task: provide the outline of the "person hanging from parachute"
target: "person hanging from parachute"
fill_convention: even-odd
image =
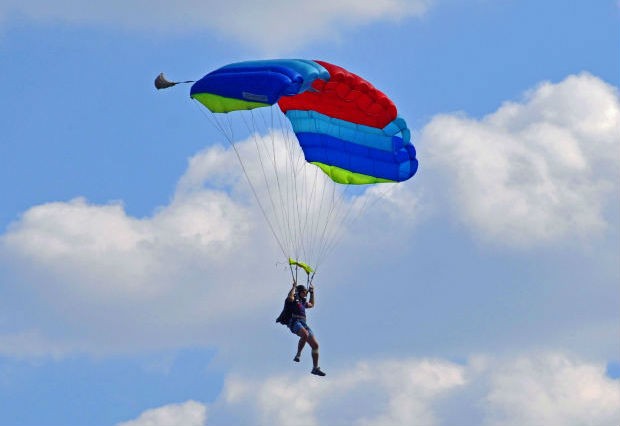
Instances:
[[[298,285],[295,275],[281,315],[276,321],[288,326],[300,339],[294,360],[298,362],[306,342],[312,347],[313,374],[324,375],[318,365],[318,342],[306,321],[305,310],[315,306],[313,278],[319,264],[333,249],[356,204],[344,192],[353,187],[372,187],[378,184],[396,184],[407,180],[416,174],[418,167],[415,148],[411,141],[411,133],[392,100],[363,78],[341,67],[324,61],[299,59],[270,59],[232,63],[213,70],[197,81],[170,82],[161,73],[155,80],[156,89],[164,89],[182,83],[193,83],[189,96],[206,108],[206,116],[229,142],[239,161],[260,209],[284,257],[289,259],[292,271],[302,269],[308,274],[308,286]],[[233,118],[238,113],[255,144],[255,156],[243,159]],[[280,137],[261,138],[255,135],[269,133],[280,123]],[[302,262],[294,261],[289,257],[301,257],[313,265],[314,269]],[[258,131],[259,123],[265,123],[267,132]],[[282,142],[280,150],[275,149],[276,142]],[[260,116],[265,110],[272,115]],[[289,124],[281,122],[284,116]]]
[[[314,271],[310,266],[304,263],[289,259],[289,265],[294,266],[296,271],[300,268],[304,270],[308,275],[308,283],[307,287],[301,284],[297,285],[297,278],[296,274],[293,275],[292,286],[284,302],[283,310],[276,320],[276,322],[287,326],[291,332],[299,337],[296,355],[292,358],[296,362],[300,362],[300,358],[306,343],[310,344],[313,366],[311,373],[318,376],[326,376],[319,366],[319,344],[312,330],[307,324],[306,309],[312,309],[315,305],[315,297],[314,286],[312,282]],[[309,300],[306,300],[308,293],[310,296]]]

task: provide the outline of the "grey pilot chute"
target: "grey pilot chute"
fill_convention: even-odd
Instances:
[[[174,86],[178,84],[192,83],[195,81],[190,80],[186,81],[174,82],[170,81],[165,77],[163,72],[158,75],[154,81],[154,85],[158,90],[168,88]]]

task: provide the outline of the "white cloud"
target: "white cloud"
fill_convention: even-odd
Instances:
[[[139,219],[127,215],[121,204],[93,205],[82,199],[45,204],[31,208],[0,239],[0,260],[12,274],[4,278],[6,285],[29,296],[25,301],[3,299],[5,316],[21,305],[27,305],[37,314],[25,317],[19,322],[10,321],[12,330],[7,330],[0,341],[18,343],[0,346],[2,353],[39,355],[47,342],[50,352],[114,350],[163,345],[171,339],[184,340],[199,328],[217,321],[220,316],[232,316],[237,309],[252,309],[251,301],[239,298],[229,287],[238,288],[243,281],[249,281],[249,271],[265,260],[263,256],[254,256],[238,266],[236,256],[248,249],[248,241],[259,237],[261,233],[247,207],[236,203],[223,193],[205,190],[178,198],[151,217]],[[33,341],[27,344],[25,336],[33,337]]]
[[[233,202],[224,194],[211,191],[204,191],[174,202],[150,218],[139,219],[128,216],[120,204],[93,205],[80,198],[65,202],[55,202],[33,207],[23,214],[19,222],[12,225],[1,241],[12,257],[28,259],[37,269],[44,269],[70,281],[75,280],[92,284],[90,289],[101,292],[96,297],[113,298],[118,296],[142,298],[157,293],[165,284],[167,275],[174,271],[176,257],[189,256],[188,262],[204,256],[214,263],[219,258],[226,256],[242,245],[244,234],[248,233],[248,212]]]
[[[275,426],[312,426],[326,424],[332,425],[379,426],[414,424],[422,426],[452,425],[456,421],[462,424],[483,424],[487,426],[583,425],[616,426],[620,413],[620,382],[606,377],[603,365],[579,360],[560,352],[530,353],[508,358],[496,358],[489,356],[476,356],[463,365],[439,359],[393,358],[361,361],[351,366],[329,371],[326,378],[316,378],[305,371],[301,374],[255,375],[252,379],[236,374],[228,377],[219,399],[209,406],[209,426],[229,424],[267,424]]]
[[[544,83],[528,94],[522,103],[509,102],[479,121],[459,115],[439,115],[424,128],[421,138],[421,162],[425,159],[424,152],[428,153],[428,170],[433,168],[445,174],[448,189],[454,198],[453,210],[480,238],[519,246],[551,242],[569,236],[587,236],[603,232],[608,225],[605,215],[605,208],[617,202],[620,161],[620,107],[617,90],[594,76],[584,73],[568,77],[558,84]]]
[[[271,238],[265,230],[263,219],[246,197],[240,203],[222,190],[202,188],[204,180],[194,181],[190,186],[187,176],[197,173],[191,164],[188,172],[170,204],[159,209],[151,217],[135,218],[127,214],[121,204],[94,205],[81,198],[35,206],[26,211],[0,238],[0,262],[5,265],[5,284],[20,294],[15,300],[3,299],[3,316],[8,318],[0,340],[0,352],[13,355],[40,355],[46,346],[54,354],[75,351],[112,351],[144,347],[165,346],[170,342],[191,341],[196,345],[214,339],[217,332],[208,327],[224,318],[243,318],[272,296],[277,286],[267,286],[260,292],[252,284],[254,271],[260,264],[272,263],[276,253],[266,249],[244,257],[260,241],[268,241],[267,247],[271,248]],[[244,185],[235,162],[227,170],[234,185]],[[21,318],[19,305],[27,304],[36,314]],[[253,297],[240,297],[240,290]],[[23,319],[17,323],[10,314]]]
[[[210,30],[240,43],[253,46],[265,51],[292,51],[298,47],[317,40],[326,40],[336,38],[344,30],[378,21],[398,22],[404,19],[422,15],[429,7],[433,0],[347,0],[335,2],[326,0],[307,2],[299,0],[276,0],[258,3],[250,0],[212,1],[179,0],[173,3],[165,1],[147,1],[141,0],[97,2],[77,2],[69,0],[60,0],[52,4],[43,0],[33,0],[26,2],[15,0],[2,0],[0,4],[0,17],[21,14],[35,20],[46,21],[62,21],[74,24],[101,24],[137,30],[182,33]]]
[[[489,390],[485,403],[488,415],[486,424],[490,426],[521,426],[552,425],[575,426],[582,425],[615,426],[620,418],[620,383],[605,376],[604,366],[596,365],[574,360],[565,355],[556,353],[536,356],[522,357],[497,366],[491,373]]]
[[[224,406],[218,409],[240,411],[250,411],[258,423],[274,425],[317,425],[324,424],[365,426],[415,424],[426,426],[438,424],[431,406],[434,400],[446,393],[465,384],[463,368],[452,363],[436,360],[394,359],[358,363],[351,368],[331,373],[325,378],[317,378],[307,373],[303,376],[282,375],[258,380],[247,380],[240,377],[232,377],[227,380],[223,394]]]
[[[157,408],[148,410],[141,414],[137,419],[117,424],[117,426],[205,426],[207,418],[207,409],[204,404],[194,401],[188,401],[181,404],[172,404]]]
[[[283,261],[243,176],[233,151],[216,146],[199,153],[190,160],[187,171],[179,180],[173,199],[149,217],[137,218],[128,215],[120,203],[96,205],[79,198],[65,202],[53,202],[29,208],[0,238],[0,263],[6,264],[4,284],[22,294],[0,300],[3,306],[0,327],[0,353],[13,356],[53,354],[58,356],[74,352],[110,352],[190,345],[235,345],[234,328],[246,328],[245,320],[269,308],[271,301],[280,300],[288,286],[282,287],[282,281],[291,279],[287,267],[277,271],[272,267],[275,258]],[[324,243],[324,236],[345,231],[334,214],[325,216],[333,202],[335,212],[348,211],[347,202],[332,194],[308,189],[318,181],[327,183],[327,179],[315,166],[307,165],[294,176],[269,183],[275,202],[270,202],[255,143],[261,146],[279,146],[277,133],[238,143],[237,148],[266,212],[273,222],[287,254],[302,254],[305,261],[315,260],[308,242]],[[266,172],[291,169],[287,150],[278,151],[262,159]],[[37,314],[22,317],[19,312],[25,302]],[[275,220],[272,208],[286,213]],[[334,228],[325,228],[322,221],[327,217]],[[228,324],[226,330],[218,326],[223,320]],[[306,163],[296,158],[297,167]],[[263,276],[270,269],[272,276]],[[278,160],[275,166],[267,162]]]

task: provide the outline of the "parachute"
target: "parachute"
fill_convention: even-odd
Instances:
[[[190,97],[206,107],[206,115],[232,146],[253,191],[257,202],[282,252],[292,269],[300,268],[312,277],[321,262],[334,247],[348,221],[368,207],[367,188],[386,183],[394,184],[408,180],[417,172],[418,163],[410,132],[404,119],[398,116],[394,102],[364,79],[341,67],[323,61],[296,59],[275,59],[233,63],[210,72],[191,86]],[[253,141],[254,150],[241,145],[240,130],[244,130],[248,141]],[[177,83],[166,81],[161,73],[155,86],[162,89]]]

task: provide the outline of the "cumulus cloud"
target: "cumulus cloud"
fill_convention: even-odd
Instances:
[[[604,366],[587,363],[573,359],[563,354],[554,353],[535,356],[522,357],[496,366],[490,373],[489,391],[485,399],[485,406],[488,414],[486,424],[490,426],[533,426],[542,424],[571,426],[586,425],[615,426],[620,418],[620,383],[605,376]]]
[[[137,419],[116,424],[118,426],[205,426],[207,418],[207,409],[204,404],[194,401],[188,401],[181,404],[172,404],[157,408],[148,410],[141,414]]]
[[[223,391],[215,402],[208,405],[210,426],[229,424],[267,424],[275,426],[311,426],[325,424],[335,425],[378,426],[413,424],[424,426],[437,426],[458,423],[491,426],[579,425],[616,426],[620,413],[620,382],[605,376],[604,365],[580,360],[560,352],[522,354],[517,357],[499,358],[477,355],[463,365],[440,359],[395,358],[367,360],[333,371],[324,378],[317,378],[308,374],[286,374],[246,377],[237,374],[228,377]],[[137,420],[145,419],[159,410],[149,410]],[[168,424],[142,422],[135,425],[151,425]],[[134,425],[131,421],[122,426]],[[198,404],[195,408],[205,409]]]
[[[151,216],[140,218],[129,216],[119,202],[102,205],[91,204],[84,198],[38,205],[27,210],[0,238],[0,263],[5,264],[3,280],[15,294],[0,301],[4,322],[0,316],[0,353],[14,356],[89,352],[109,352],[173,346],[213,344],[234,341],[233,327],[244,328],[244,320],[269,307],[269,302],[280,299],[281,283],[289,269],[264,268],[279,258],[278,247],[282,244],[287,255],[301,253],[304,260],[314,265],[313,247],[325,254],[323,243],[332,243],[345,230],[341,213],[358,209],[364,193],[347,199],[341,194],[323,191],[325,185],[337,188],[319,169],[298,158],[291,163],[290,141],[277,132],[249,138],[236,144],[236,150],[215,146],[198,153],[190,160],[186,173],[180,178],[172,202],[157,209]],[[262,205],[260,210],[237,162],[237,153],[244,159],[244,168]],[[256,145],[273,147],[273,151],[257,155]],[[21,316],[23,301],[27,301],[33,314]],[[276,245],[270,231],[273,227],[279,238]],[[271,226],[266,225],[262,212],[269,216]],[[219,325],[223,320],[229,325],[225,331]],[[257,271],[274,275],[256,277]],[[389,211],[390,202],[386,200],[384,210]]]
[[[456,215],[480,237],[492,241],[518,245],[527,245],[552,242],[568,236],[583,236],[600,233],[608,226],[604,209],[617,202],[618,182],[620,175],[620,104],[616,88],[587,73],[571,76],[556,84],[545,82],[527,94],[522,102],[507,102],[495,112],[478,121],[458,114],[436,116],[424,129],[421,138],[422,149],[428,153],[429,169],[434,168],[444,175],[447,188],[453,199],[452,206]]]
[[[263,260],[258,256],[246,260],[243,266],[234,266],[237,253],[247,249],[247,239],[257,238],[254,219],[246,207],[233,201],[223,193],[215,191],[203,191],[176,199],[151,217],[138,219],[127,215],[121,204],[94,205],[81,198],[36,206],[25,212],[0,240],[0,260],[5,266],[5,285],[13,287],[13,291],[28,295],[28,304],[34,312],[11,326],[18,328],[16,336],[9,330],[2,340],[24,342],[23,346],[3,345],[0,350],[16,353],[21,350],[39,352],[44,342],[55,341],[49,348],[58,353],[65,343],[67,351],[107,347],[111,349],[125,346],[162,343],[181,330],[187,330],[216,321],[219,315],[230,315],[234,307],[246,307],[244,299],[237,303],[235,292],[226,291],[226,286],[237,286],[248,279],[248,271]],[[26,344],[22,336],[38,337],[38,343]],[[5,315],[13,310],[11,301],[6,299]],[[230,277],[231,269],[238,272]]]
[[[455,364],[437,360],[395,359],[370,362],[361,362],[348,369],[330,374],[324,380],[308,375],[303,376],[281,375],[258,380],[249,380],[239,377],[232,377],[227,380],[222,398],[224,406],[218,409],[251,412],[251,416],[260,424],[285,425],[355,424],[360,426],[418,424],[422,426],[435,425],[437,420],[431,407],[433,401],[448,392],[465,384],[463,368]]]
[[[272,263],[275,254],[269,250],[258,251],[239,262],[240,255],[251,251],[258,241],[271,241],[263,221],[244,189],[230,191],[246,195],[237,200],[222,188],[205,188],[203,179],[193,180],[192,176],[209,176],[198,171],[205,163],[195,159],[191,163],[170,204],[159,208],[150,217],[138,218],[128,215],[120,203],[94,205],[82,198],[34,206],[21,215],[0,238],[0,261],[4,266],[4,285],[14,291],[15,301],[3,297],[3,315],[12,319],[3,324],[0,351],[12,354],[40,354],[45,346],[55,353],[83,350],[92,351],[163,345],[169,339],[180,341],[201,335],[208,339],[214,337],[208,325],[229,317],[240,317],[251,312],[275,291],[275,286],[263,288],[259,295],[255,286],[247,286],[254,279],[252,273],[260,264]],[[234,187],[246,188],[235,162],[219,175]],[[19,313],[25,299],[33,314],[22,317]],[[242,298],[232,289],[242,289],[255,299]],[[197,154],[196,158],[212,155],[207,151]]]
[[[179,33],[194,32],[207,30],[215,32],[224,38],[231,38],[240,43],[253,46],[265,51],[291,51],[300,46],[318,40],[326,40],[338,37],[341,31],[377,21],[398,22],[403,19],[423,15],[433,0],[347,0],[335,2],[326,0],[307,2],[296,0],[279,0],[257,3],[250,0],[235,0],[224,2],[210,0],[206,1],[181,0],[174,2],[134,0],[85,3],[63,0],[51,4],[41,0],[33,0],[26,2],[15,0],[3,0],[0,4],[0,18],[15,15],[23,15],[38,21],[61,21],[79,25],[107,25],[141,31],[157,31]]]

